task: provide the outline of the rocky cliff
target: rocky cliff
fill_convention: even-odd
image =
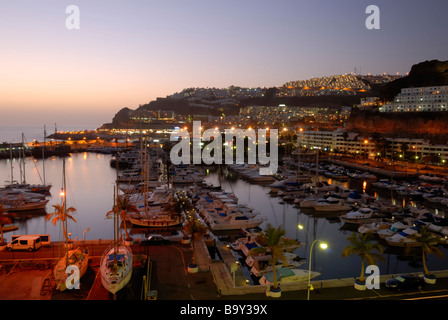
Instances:
[[[425,134],[448,134],[448,112],[427,112],[391,113],[369,112],[353,112],[347,124],[347,129],[357,129],[361,131],[388,133],[397,133],[408,134],[412,133]]]
[[[402,88],[417,87],[433,86],[448,85],[448,61],[430,60],[413,65],[408,75],[407,76],[390,82],[381,87],[375,89],[381,98],[390,101],[400,92]]]
[[[396,137],[421,138],[430,140],[435,143],[447,143],[448,139],[448,112],[428,112],[384,113],[368,111],[360,111],[354,110],[348,120],[346,127],[349,130],[369,134],[375,132],[380,132],[383,136]],[[407,76],[393,81],[375,89],[376,93],[385,101],[391,101],[400,92],[402,88],[432,86],[448,85],[448,61],[430,60],[414,65]]]

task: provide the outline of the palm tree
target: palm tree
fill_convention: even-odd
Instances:
[[[273,291],[278,291],[279,285],[277,279],[276,269],[275,266],[278,260],[287,261],[284,257],[281,244],[284,236],[285,236],[286,232],[281,226],[276,228],[268,223],[266,232],[262,235],[259,239],[260,244],[267,247],[270,251],[272,257],[270,261],[273,269]]]
[[[7,217],[3,217],[2,214],[3,214],[5,210],[4,209],[3,204],[0,204],[0,232],[1,234],[0,245],[5,245],[6,243],[4,240],[3,225],[6,224],[10,224],[11,222],[11,218]]]
[[[72,207],[66,208],[66,206],[64,205],[53,205],[54,209],[55,207],[55,212],[46,215],[46,220],[49,221],[50,219],[55,226],[58,221],[61,221],[63,229],[63,234],[67,242],[68,242],[68,236],[65,223],[66,219],[70,219],[74,221],[75,223],[77,222],[74,218],[70,213],[75,212],[76,212],[76,209]]]
[[[112,209],[106,213],[106,216],[109,216],[111,213],[118,212],[122,221],[126,236],[126,240],[132,240],[132,239],[128,233],[126,225],[126,213],[130,211],[135,213],[140,214],[139,210],[138,209],[135,205],[131,205],[129,199],[126,197],[117,197],[117,200]]]
[[[426,225],[425,227],[421,227],[419,233],[411,236],[421,245],[422,253],[422,259],[424,271],[424,274],[427,278],[432,276],[427,267],[426,262],[426,254],[434,254],[441,258],[445,257],[443,253],[440,249],[433,245],[435,241],[434,237],[428,229]],[[408,252],[410,248],[408,246],[407,250]]]
[[[191,215],[185,220],[184,224],[184,228],[182,230],[182,234],[183,232],[184,236],[188,234],[189,235],[191,236],[192,244],[192,248],[193,252],[192,257],[192,261],[189,269],[193,269],[197,268],[195,249],[195,240],[197,240],[207,233],[208,229],[198,218],[193,215]]]
[[[383,260],[385,259],[382,257],[383,249],[381,245],[377,243],[373,243],[369,242],[373,237],[371,232],[367,232],[357,235],[356,233],[352,233],[350,237],[347,238],[351,244],[346,247],[342,252],[342,256],[346,257],[353,254],[359,255],[361,258],[361,274],[359,278],[359,282],[365,284],[365,260],[370,265],[374,264],[376,259]],[[376,250],[380,253],[373,253],[372,250]]]

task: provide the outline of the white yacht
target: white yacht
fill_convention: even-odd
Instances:
[[[340,217],[343,222],[353,224],[361,224],[373,222],[377,221],[381,221],[379,217],[375,217],[374,214],[373,210],[370,208],[362,208],[356,211],[351,211],[344,215]]]

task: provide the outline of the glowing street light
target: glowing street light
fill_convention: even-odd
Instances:
[[[322,242],[318,239],[317,239],[313,241],[313,242],[310,249],[309,260],[309,268],[308,277],[307,296],[307,300],[309,300],[310,295],[310,291],[314,289],[310,282],[311,276],[311,265],[312,251],[316,242],[320,242],[320,248],[324,250],[328,248],[328,244],[326,242]],[[309,235],[307,231],[304,227],[303,225],[299,224],[298,227],[298,229],[303,230],[306,232],[308,240],[309,242]]]
[[[318,239],[317,239],[315,240],[314,240],[311,246],[309,258],[309,270],[308,277],[307,296],[307,300],[309,300],[310,295],[310,291],[314,289],[310,282],[311,272],[311,267],[312,251],[315,243],[317,242],[321,242],[320,244],[320,248],[324,250],[328,248],[328,247],[327,243],[322,242]]]

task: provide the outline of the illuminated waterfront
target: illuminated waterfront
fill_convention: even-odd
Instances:
[[[302,212],[291,204],[283,203],[279,197],[270,197],[268,187],[249,183],[223,169],[222,188],[228,192],[234,192],[240,203],[245,203],[259,212],[261,216],[267,219],[260,227],[264,228],[268,222],[276,226],[282,225],[286,231],[286,236],[307,242],[307,234],[296,227],[300,223],[307,229],[310,240],[319,239],[326,241],[330,247],[325,251],[313,250],[313,268],[322,273],[321,279],[354,277],[360,274],[360,260],[358,256],[342,257],[341,252],[348,244],[347,238],[351,233],[338,218],[314,217],[308,213]],[[68,205],[77,208],[75,216],[77,223],[69,222],[69,229],[72,239],[113,239],[112,220],[105,218],[105,214],[113,207],[113,191],[116,172],[110,165],[111,155],[84,152],[72,154],[66,161],[67,167]],[[403,248],[392,248],[385,245],[384,262],[379,262],[380,271],[385,274],[392,274],[404,272],[422,272],[420,252],[418,248],[409,255],[404,255]],[[61,227],[45,220],[45,212],[38,214],[19,214],[13,224],[19,226],[19,230],[4,234],[9,242],[11,234],[50,234],[53,241],[62,240]],[[52,212],[52,204],[60,204],[59,190],[62,185],[62,158],[53,157],[45,159],[46,181],[53,185],[47,206],[47,212]],[[26,165],[27,183],[40,183],[38,171],[42,176],[42,160],[27,158]],[[441,259],[433,255],[428,256],[428,266],[430,270],[448,269],[447,259],[448,251],[444,246],[440,246],[445,254],[445,258]],[[0,160],[0,173],[4,180],[10,180],[10,160]],[[217,173],[210,171],[205,180],[217,186],[219,182]],[[295,251],[301,257],[308,257],[309,247],[305,245]],[[352,188],[363,189],[362,180],[344,183]],[[137,228],[132,228],[133,237],[142,237],[144,230]],[[375,195],[369,183],[363,184],[367,193]],[[13,160],[14,171],[18,172],[18,160]]]

